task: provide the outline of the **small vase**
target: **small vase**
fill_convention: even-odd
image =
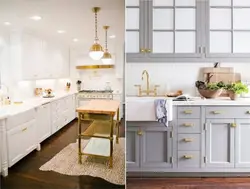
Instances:
[[[77,87],[77,91],[80,91],[81,89],[81,85],[78,84]]]
[[[240,96],[239,95],[232,91],[228,91],[229,96],[231,100],[238,100],[236,99]]]

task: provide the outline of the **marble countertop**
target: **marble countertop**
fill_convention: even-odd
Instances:
[[[236,100],[230,100],[230,98],[229,97],[225,97],[213,99],[202,99],[199,97],[192,97],[191,100],[187,101],[173,101],[173,105],[178,106],[186,106],[191,105],[195,106],[195,105],[199,106],[200,105],[204,105],[208,106],[213,105],[222,106],[220,105],[227,106],[234,106],[239,105],[241,106],[246,105],[250,105],[250,98],[240,98]],[[159,99],[172,99],[174,98],[162,97],[141,97],[131,96],[127,96],[126,99],[126,101],[145,101]]]
[[[22,104],[15,104],[0,106],[0,119],[4,119],[10,116],[11,116],[27,111],[31,109],[36,108],[44,104],[49,103],[54,101],[77,93],[76,91],[70,91],[68,92],[61,92],[55,93],[55,97],[51,98],[35,97],[30,99],[24,100]]]

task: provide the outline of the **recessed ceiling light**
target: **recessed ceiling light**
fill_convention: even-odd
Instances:
[[[4,25],[8,25],[7,26],[12,24],[9,22],[4,22]]]
[[[37,21],[42,19],[42,17],[38,16],[34,16],[30,17],[30,19],[35,20]]]
[[[62,34],[66,32],[63,30],[60,30],[56,31],[60,34]]]
[[[74,42],[77,42],[80,41],[76,38],[73,39]]]
[[[108,37],[112,39],[115,38],[117,37],[114,35],[111,35]]]

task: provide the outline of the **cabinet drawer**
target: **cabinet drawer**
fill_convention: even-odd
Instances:
[[[178,107],[178,118],[200,118],[200,107]]]
[[[32,110],[28,110],[24,112],[14,115],[8,118],[6,122],[7,130],[9,130],[17,126],[27,122],[31,120],[35,119],[36,114],[35,109],[30,109]]]
[[[232,106],[226,107],[215,106],[211,107],[206,107],[206,118],[250,118],[250,108],[249,106],[235,107],[230,107]]]
[[[198,151],[178,151],[178,158],[177,162],[178,164],[178,168],[199,168],[200,166],[200,152]]]
[[[178,150],[193,151],[198,150],[196,151],[200,150],[200,146],[201,142],[200,139],[200,134],[178,134]]]
[[[177,120],[178,128],[178,133],[200,133],[201,131],[201,126],[200,119],[179,119]]]

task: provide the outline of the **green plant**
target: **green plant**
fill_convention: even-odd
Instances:
[[[248,93],[248,89],[247,85],[244,84],[240,82],[236,82],[238,83],[227,84],[225,88],[226,90],[231,91],[232,91],[236,94]]]
[[[208,83],[206,87],[207,90],[217,90],[223,88],[220,84],[218,86],[218,83]]]

